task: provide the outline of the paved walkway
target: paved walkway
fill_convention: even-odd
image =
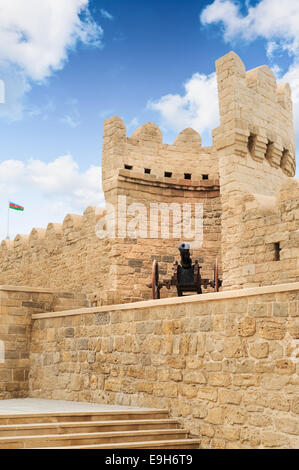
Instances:
[[[40,413],[67,412],[104,411],[115,411],[138,410],[149,410],[149,408],[142,408],[131,406],[126,406],[110,405],[80,402],[53,400],[30,398],[26,398],[24,399],[20,399],[0,400],[0,415],[9,414]]]

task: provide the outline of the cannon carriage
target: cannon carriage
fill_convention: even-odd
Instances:
[[[159,266],[156,260],[153,261],[152,272],[152,282],[146,286],[152,289],[152,295],[153,299],[160,299],[160,290],[165,286],[168,290],[172,286],[176,286],[178,296],[182,296],[189,292],[194,292],[197,294],[202,294],[202,288],[207,289],[209,286],[213,288],[215,292],[218,292],[222,282],[219,278],[218,267],[218,260],[216,259],[214,266],[214,277],[212,280],[201,277],[201,267],[196,259],[193,265],[190,255],[190,245],[184,241],[178,247],[181,257],[180,265],[177,261],[172,265],[173,274],[171,279],[164,279],[162,282],[159,277]]]

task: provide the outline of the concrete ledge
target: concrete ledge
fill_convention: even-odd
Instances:
[[[35,314],[32,315],[32,319],[36,320],[39,319],[59,317],[72,316],[86,314],[95,314],[104,312],[108,312],[124,310],[133,310],[172,305],[178,305],[192,303],[197,303],[227,299],[231,299],[261,295],[286,292],[299,291],[299,282],[292,283],[251,288],[246,288],[238,290],[226,291],[215,293],[211,293],[196,295],[192,295],[184,297],[176,297],[164,299],[144,301],[132,303],[106,306],[91,308],[84,308],[66,311]]]

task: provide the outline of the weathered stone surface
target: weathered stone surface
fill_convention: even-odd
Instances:
[[[253,343],[250,347],[249,351],[252,356],[258,359],[260,359],[268,357],[269,353],[269,344],[266,342],[261,342],[263,343],[258,342],[257,343]]]
[[[219,392],[219,402],[225,404],[240,404],[242,398],[242,394],[239,392],[238,392],[231,390],[224,389],[220,389]]]
[[[283,434],[278,433],[276,432],[268,431],[264,431],[261,435],[261,444],[266,448],[277,448],[282,447],[287,448],[289,444],[289,439]]]
[[[209,385],[212,385],[220,387],[222,386],[226,386],[230,385],[231,381],[231,377],[229,374],[219,373],[215,372],[217,373],[210,373],[209,376],[209,382],[208,380]]]
[[[220,425],[218,424],[223,424],[224,420],[224,411],[222,408],[218,407],[216,408],[212,408],[208,410],[208,414],[205,420],[207,422],[211,424]]]
[[[251,428],[252,429],[247,428],[243,428],[240,432],[240,441],[241,443],[246,445],[248,449],[249,448],[253,448],[258,447],[261,441],[259,431],[255,429]]]
[[[97,325],[101,325],[108,324],[110,321],[110,317],[109,313],[102,313],[104,314],[99,314],[95,315],[94,319],[94,323]]]
[[[246,337],[254,335],[256,328],[256,322],[254,318],[250,317],[246,317],[245,319],[240,322],[239,321],[238,330],[238,334],[241,336]]]
[[[245,345],[245,343],[239,337],[235,337],[233,338],[227,338],[224,345],[223,352],[224,356],[228,358],[237,358],[246,357],[247,355],[247,351]]]
[[[280,340],[284,338],[286,332],[285,327],[283,324],[276,320],[272,319],[273,320],[268,320],[262,321],[258,329],[258,335],[262,338],[270,340]]]

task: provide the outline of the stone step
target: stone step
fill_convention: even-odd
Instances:
[[[136,442],[125,442],[113,444],[108,444],[77,446],[63,447],[63,449],[84,449],[88,450],[89,449],[150,449],[148,448],[155,449],[199,449],[200,444],[200,440],[196,439],[173,439],[171,440],[142,441]],[[44,449],[61,449],[61,447],[48,447]]]
[[[68,422],[50,423],[18,424],[0,425],[0,437],[23,436],[31,436],[56,434],[91,433],[102,432],[125,431],[133,430],[166,429],[177,429],[179,426],[178,420],[168,418],[166,419],[150,419],[128,420],[89,421],[81,422]]]
[[[126,443],[132,443],[163,440],[165,441],[187,439],[188,435],[188,431],[184,429],[157,429],[155,430],[123,431],[115,432],[85,433],[68,434],[62,435],[55,434],[49,435],[45,435],[6,437],[0,437],[0,449],[13,449],[59,447],[81,446],[88,445],[95,445],[104,444],[103,448],[106,448],[105,444]]]
[[[78,412],[40,413],[4,414],[0,415],[0,425],[26,424],[41,423],[74,422],[98,421],[121,420],[156,419],[164,419],[168,418],[169,414],[167,410],[162,410],[155,409],[151,410],[128,410],[122,411],[118,410],[114,411],[108,410],[110,411],[92,412],[88,411],[84,412]]]
[[[179,428],[179,422],[175,419],[169,418],[168,411],[155,409],[143,410],[134,409],[114,410],[108,409],[104,411],[55,412],[47,413],[28,413],[0,414],[0,449],[16,449],[43,448],[54,449],[58,448],[85,449],[140,449],[144,448],[177,449],[184,449],[199,448],[200,441],[188,438],[188,431]]]

